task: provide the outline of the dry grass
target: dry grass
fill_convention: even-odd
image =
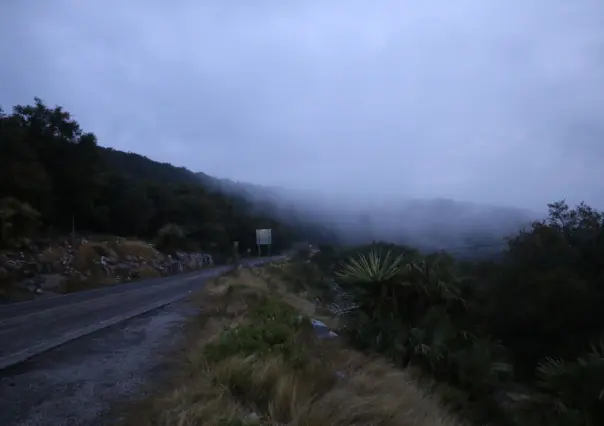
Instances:
[[[41,252],[38,256],[39,261],[49,264],[54,263],[60,262],[65,254],[64,250],[56,247],[50,246],[41,251]]]
[[[258,270],[242,269],[233,274],[216,279],[193,300],[203,308],[203,313],[192,322],[186,353],[176,376],[167,388],[142,402],[125,421],[125,425],[208,426],[273,425],[307,426],[382,425],[451,426],[459,424],[431,397],[422,392],[406,372],[395,368],[383,360],[369,357],[349,349],[339,340],[317,339],[307,317],[315,314],[314,304],[288,290],[288,284],[270,275],[270,268]]]
[[[158,257],[159,252],[148,243],[144,241],[136,240],[125,240],[118,244],[112,244],[112,247],[117,253],[120,258],[127,258],[128,256],[132,256],[143,259],[149,261]]]
[[[91,289],[107,285],[115,284],[119,280],[114,276],[110,276],[105,272],[100,264],[100,260],[103,255],[121,261],[133,258],[151,263],[152,260],[158,257],[158,252],[148,244],[143,241],[135,240],[122,240],[119,244],[115,241],[89,241],[80,245],[76,250],[71,265],[76,270],[90,273],[87,277],[77,275],[71,276],[65,280],[63,292],[67,293]],[[137,273],[140,279],[145,279],[157,277],[161,275],[157,270],[147,263],[141,263],[137,269]],[[53,251],[46,254],[51,255]]]
[[[91,241],[81,244],[76,250],[72,264],[77,270],[87,270],[93,268],[98,262],[102,256],[110,257],[121,260],[125,260],[130,257],[150,261],[157,258],[159,254],[154,248],[144,241],[134,240],[124,240],[119,243],[113,241],[107,242]]]
[[[99,242],[87,242],[79,246],[75,252],[72,262],[72,266],[76,269],[82,271],[93,269],[102,256],[108,256],[115,257],[117,256],[115,252],[109,248],[107,244]]]
[[[138,274],[140,279],[146,279],[153,278],[161,276],[160,272],[150,265],[146,264],[142,264],[138,267],[137,272]]]

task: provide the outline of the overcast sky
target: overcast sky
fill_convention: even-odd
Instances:
[[[101,145],[127,150],[217,176],[294,188],[364,194],[377,193],[484,201],[535,208],[562,197],[604,207],[604,3],[600,0],[438,0],[394,1],[266,0],[144,1],[6,0],[0,7],[0,104],[6,108],[41,97],[48,105],[60,104],[73,114],[85,130],[96,133]]]

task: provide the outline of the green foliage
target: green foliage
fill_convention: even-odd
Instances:
[[[501,262],[458,263],[444,253],[422,256],[405,248],[397,248],[363,247],[341,260],[342,253],[330,255],[332,263],[340,269],[326,268],[356,300],[357,309],[345,315],[343,332],[358,348],[382,353],[403,366],[414,365],[444,385],[443,397],[451,406],[461,410],[477,424],[528,425],[542,424],[567,426],[604,424],[604,347],[600,340],[604,332],[604,318],[601,314],[604,298],[604,215],[583,204],[571,209],[564,201],[550,204],[549,217],[512,237]]]
[[[291,226],[279,220],[270,205],[260,206],[235,194],[225,195],[211,188],[207,175],[203,181],[191,171],[164,163],[158,163],[140,155],[98,146],[96,138],[92,133],[85,133],[70,115],[60,107],[49,108],[37,97],[33,105],[15,105],[12,114],[0,113],[0,199],[16,199],[22,207],[19,214],[3,209],[3,242],[10,235],[29,233],[34,229],[32,212],[37,211],[42,229],[69,233],[74,223],[77,231],[134,236],[150,239],[156,237],[163,241],[158,231],[168,223],[181,227],[188,241],[206,251],[232,256],[232,241],[238,241],[241,251],[255,248],[255,228],[272,228],[274,253],[286,248],[301,236],[318,235],[313,226],[298,220]],[[26,213],[23,206],[31,206],[30,213]]]
[[[159,229],[155,240],[155,244],[158,250],[169,252],[180,250],[185,250],[189,248],[185,232],[181,226],[173,223],[168,223]]]
[[[302,317],[291,307],[271,298],[266,298],[252,311],[250,323],[225,330],[220,336],[218,341],[208,344],[204,348],[204,355],[209,362],[217,362],[228,357],[238,355],[245,356],[275,354],[279,355],[294,365],[303,365],[308,358],[304,345],[300,345],[300,333],[312,329],[310,322]]]
[[[40,224],[40,213],[28,204],[21,202],[14,198],[10,197],[0,199],[0,246],[7,245],[18,245],[19,239],[28,238],[32,237],[37,230]]]
[[[602,214],[582,204],[572,210],[563,202],[550,204],[550,214],[547,220],[533,224],[532,228],[512,238],[504,262],[488,276],[489,325],[493,332],[501,336],[507,346],[512,348],[519,364],[527,366],[522,372],[526,378],[532,377],[534,369],[539,361],[548,356],[560,356],[567,360],[577,358],[589,350],[592,343],[600,338],[604,329],[604,318],[601,314],[601,308],[604,302],[604,288],[601,283],[604,276],[604,220]]]

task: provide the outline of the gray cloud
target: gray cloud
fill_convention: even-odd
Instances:
[[[370,4],[364,1],[179,1],[171,3],[141,0],[92,2],[38,1],[2,5],[0,39],[4,67],[0,71],[0,101],[5,107],[41,96],[48,104],[61,104],[75,115],[85,129],[96,132],[101,144],[127,150],[210,174],[260,183],[360,195],[441,196],[535,208],[562,197],[604,207],[604,6],[600,0],[562,1],[480,0],[403,2],[390,0]]]

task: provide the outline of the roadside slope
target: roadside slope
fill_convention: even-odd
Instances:
[[[201,313],[189,323],[188,347],[179,370],[166,387],[136,405],[124,421],[126,426],[161,425],[193,426],[201,424],[218,426],[287,424],[293,426],[384,425],[451,426],[459,424],[435,399],[421,391],[407,372],[395,368],[381,359],[369,357],[349,349],[338,338],[320,338],[329,336],[325,329],[313,326],[312,319],[318,318],[329,324],[334,319],[319,310],[302,294],[298,293],[266,267],[240,270],[209,282],[195,298],[196,305],[201,307]]]

